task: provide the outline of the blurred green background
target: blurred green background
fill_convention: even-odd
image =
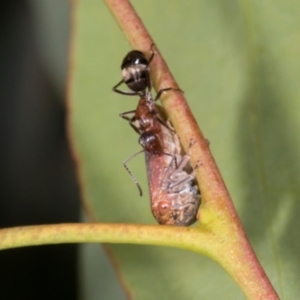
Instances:
[[[78,221],[80,216],[78,189],[65,135],[65,82],[67,62],[67,48],[69,33],[69,22],[70,10],[68,1],[2,1],[0,7],[0,101],[1,105],[0,114],[0,158],[1,162],[0,174],[1,178],[0,223],[1,228],[21,225],[72,222]],[[77,282],[77,265],[78,249],[73,245],[37,247],[0,251],[0,298],[5,300],[12,299],[76,299],[78,293]]]
[[[298,283],[300,246],[298,234],[299,222],[299,149],[300,145],[299,86],[300,21],[297,15],[300,4],[294,1],[215,1],[166,2],[156,1],[132,2],[162,53],[185,95],[199,124],[207,139],[253,246],[263,266],[282,299],[296,299],[300,292]],[[65,86],[70,9],[68,1],[31,1],[9,3],[3,13],[1,49],[3,58],[1,110],[3,163],[2,176],[1,227],[26,224],[63,222],[79,220],[78,194],[65,136]],[[141,184],[145,195],[140,199],[137,189],[123,168],[122,161],[139,150],[138,137],[118,113],[136,108],[136,99],[112,93],[111,89],[120,79],[120,62],[130,48],[104,3],[94,0],[78,1],[78,13],[75,20],[74,77],[71,106],[73,110],[72,128],[75,148],[80,160],[81,183],[85,197],[99,221],[110,222],[155,223],[149,208],[144,160],[142,155],[130,162],[129,166]],[[26,299],[24,295],[31,295],[28,299],[52,298],[61,299],[125,299],[125,295],[99,245],[82,245],[79,252],[72,246],[60,254],[54,253],[63,246],[54,246],[45,254],[42,247],[0,252],[1,274],[1,287],[6,299]],[[238,288],[220,267],[205,257],[181,250],[142,246],[110,245],[106,249],[118,270],[119,279],[134,299],[244,299]],[[41,258],[36,267],[33,263],[32,256]],[[13,288],[20,285],[27,278],[26,285],[21,289]],[[47,261],[52,268],[40,269]],[[12,266],[12,261],[19,262],[19,266]],[[25,255],[26,251],[37,251],[32,254]]]

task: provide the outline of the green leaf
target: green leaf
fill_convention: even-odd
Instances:
[[[282,299],[296,299],[300,292],[297,278],[299,273],[300,245],[298,236],[300,205],[296,202],[300,197],[298,152],[300,154],[299,79],[300,21],[298,15],[300,3],[290,0],[282,2],[266,1],[192,1],[177,3],[156,0],[150,2],[132,1],[154,39],[186,96],[197,120],[207,139],[237,208],[238,212],[260,261]],[[77,156],[81,184],[85,202],[97,221],[156,224],[150,210],[144,159],[142,155],[129,163],[129,167],[138,179],[144,191],[144,196],[140,198],[136,187],[122,166],[122,161],[139,150],[138,137],[126,122],[118,117],[118,113],[135,109],[138,100],[134,97],[126,97],[114,93],[110,90],[120,79],[120,64],[123,57],[130,49],[105,5],[97,0],[78,1],[78,8],[73,24],[75,28],[72,60],[74,75],[71,88],[72,96],[70,100],[72,143]],[[214,262],[203,256],[183,250],[159,247],[123,245],[106,245],[123,285],[133,299],[243,299],[242,293],[228,275]]]

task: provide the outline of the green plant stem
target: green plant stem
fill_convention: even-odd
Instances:
[[[206,244],[209,243],[207,234],[193,228],[182,227],[176,228],[169,226],[145,225],[121,224],[89,223],[85,224],[81,223],[75,223],[71,224],[39,225],[33,226],[15,227],[0,230],[0,249],[7,249],[12,248],[50,244],[71,243],[116,243],[160,245],[172,247],[178,247],[203,253],[209,252]],[[194,239],[198,240],[201,239],[206,241],[207,243],[202,243],[195,248]],[[186,234],[188,231],[190,234]]]
[[[244,260],[252,259],[246,256],[239,264],[233,264],[235,252],[233,251],[232,255],[225,255],[223,251],[227,246],[222,247],[222,241],[217,241],[214,235],[210,232],[193,227],[193,228],[150,225],[114,224],[101,224],[97,223],[79,224],[68,224],[46,225],[17,227],[0,230],[0,250],[12,248],[50,244],[69,243],[116,243],[139,244],[155,245],[172,247],[176,247],[200,253],[208,256],[220,263],[226,269],[232,272],[237,282],[243,289],[249,299],[278,299],[269,284],[264,285],[265,281],[261,281],[261,276],[252,278],[252,274]],[[245,284],[245,279],[248,279]]]

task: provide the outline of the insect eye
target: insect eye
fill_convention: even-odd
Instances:
[[[158,211],[160,215],[164,215],[168,213],[171,209],[170,203],[169,203],[166,201],[160,201],[160,203],[158,205]]]

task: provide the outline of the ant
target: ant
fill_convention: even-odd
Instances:
[[[113,91],[122,95],[133,96],[137,95],[140,96],[140,100],[136,110],[128,111],[120,114],[121,117],[128,121],[133,129],[140,135],[140,131],[132,124],[135,122],[137,115],[143,115],[142,109],[147,110],[147,114],[153,116],[164,126],[172,130],[172,128],[167,126],[166,122],[161,118],[159,117],[164,109],[160,106],[156,106],[156,102],[164,92],[171,90],[177,90],[183,92],[177,88],[164,88],[159,91],[154,99],[152,98],[151,91],[152,87],[150,77],[150,70],[149,66],[155,55],[153,48],[155,44],[152,44],[150,50],[151,54],[149,60],[147,60],[145,54],[137,50],[133,50],[128,53],[122,61],[121,68],[122,80],[112,88]],[[131,91],[124,91],[117,88],[123,83],[125,83]],[[142,120],[149,120],[149,118],[141,118],[141,127],[146,126]],[[131,118],[127,117],[131,114],[135,114],[135,116]]]
[[[152,44],[150,57],[148,61],[142,52],[136,50],[130,51],[124,58],[121,66],[122,70],[122,79],[118,84],[113,87],[113,91],[125,95],[139,95],[140,99],[136,109],[120,114],[121,117],[128,121],[132,128],[140,135],[139,142],[143,148],[142,150],[125,160],[123,164],[137,186],[142,196],[142,190],[138,182],[129,169],[126,164],[130,159],[145,151],[149,186],[151,199],[151,206],[152,212],[159,224],[183,226],[187,226],[195,222],[198,209],[200,202],[200,194],[197,186],[195,182],[195,171],[198,165],[192,170],[189,161],[190,158],[188,154],[183,155],[181,146],[177,135],[165,115],[163,108],[155,104],[163,92],[174,90],[181,91],[180,89],[172,88],[161,89],[153,100],[151,93],[151,89],[150,70],[149,65],[155,56]],[[117,88],[124,82],[131,91],[122,91]]]

